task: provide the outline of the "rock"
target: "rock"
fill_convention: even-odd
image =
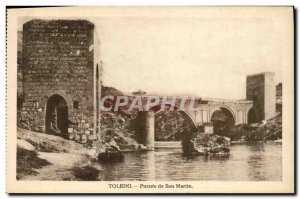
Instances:
[[[247,142],[251,142],[264,141],[264,142],[277,140],[282,138],[282,115],[279,115],[267,121],[263,122],[265,124],[263,125],[258,123],[245,126],[243,130],[242,135],[245,139]],[[252,127],[255,126],[255,128]]]
[[[75,134],[74,140],[77,142],[81,141],[80,140],[80,135],[79,134]]]
[[[123,118],[119,118],[118,121],[122,124],[126,123],[125,122],[125,119]]]
[[[96,135],[98,140],[101,140],[102,136],[101,138],[101,134],[98,134]]]
[[[119,140],[121,138],[117,136],[112,137],[115,139],[113,140]]]
[[[273,141],[276,143],[282,143],[282,139],[278,139],[278,140]]]
[[[69,134],[69,140],[73,140],[75,136],[73,135],[75,134]]]
[[[21,127],[28,130],[32,130],[30,125],[24,122],[21,122]]]
[[[32,151],[36,150],[35,149],[35,147],[33,145],[26,141],[25,140],[17,139],[17,146],[24,149]]]
[[[213,134],[214,130],[213,131],[213,126],[211,125],[212,126],[207,125],[205,126],[204,127],[204,133]]]
[[[81,137],[81,143],[83,144],[87,143],[87,135],[86,134],[82,134]]]
[[[88,135],[88,140],[92,141],[97,139],[97,135],[93,134],[89,134],[91,135]]]
[[[203,155],[218,154],[222,154],[226,155],[229,153],[230,149],[229,150],[230,143],[230,139],[225,137],[213,134],[207,133],[201,133],[197,132],[191,133],[191,132],[183,139],[182,143],[183,149],[184,154],[189,155]]]
[[[91,158],[96,158],[98,153],[97,152],[97,148],[96,147],[92,147],[90,151],[88,152],[88,156]]]
[[[97,153],[104,153],[106,150],[106,148],[104,144],[103,143],[99,143],[99,142],[95,144],[96,149]]]
[[[120,148],[119,147],[114,140],[112,140],[108,143],[107,143],[109,147],[108,149],[115,151],[120,151]]]
[[[267,123],[267,121],[266,120],[262,120],[262,125],[266,125]]]
[[[145,145],[141,144],[140,143],[137,147],[138,150],[147,150],[147,147]]]
[[[73,128],[68,128],[68,133],[73,133]]]
[[[39,131],[41,132],[45,132],[46,128],[44,125],[43,126],[39,126]]]

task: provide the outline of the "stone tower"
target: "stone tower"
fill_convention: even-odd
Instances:
[[[21,118],[23,124],[27,124],[29,128],[36,131],[66,134],[75,131],[79,134],[96,134],[99,117],[96,105],[99,103],[100,95],[96,88],[101,88],[100,81],[97,76],[98,70],[94,47],[97,42],[97,37],[95,37],[94,24],[84,20],[31,20],[23,25],[23,80],[24,100]]]
[[[263,73],[247,76],[246,89],[246,94],[247,100],[252,100],[253,102],[253,110],[250,110],[249,113],[251,112],[252,115],[248,115],[248,122],[250,118],[253,122],[258,122],[263,120],[267,120],[275,116],[276,104],[276,95],[275,78],[275,74],[272,72],[267,72]]]

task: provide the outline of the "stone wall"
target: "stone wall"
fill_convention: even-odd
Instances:
[[[88,21],[82,20],[52,20],[48,21],[42,20],[33,20],[23,24],[23,81],[24,101],[19,123],[27,124],[29,128],[38,131],[45,131],[47,103],[50,97],[56,94],[60,96],[67,102],[69,126],[80,133],[88,131],[93,131],[94,121],[94,103],[94,84],[95,74],[94,51],[93,47],[94,41],[94,25]]]

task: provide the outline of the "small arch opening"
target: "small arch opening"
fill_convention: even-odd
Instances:
[[[61,96],[57,94],[55,94],[48,99],[46,109],[46,132],[50,134],[52,134],[59,135],[64,137],[67,135],[69,123],[68,116],[68,106],[66,100]]]
[[[248,124],[258,123],[257,122],[259,121],[257,116],[256,115],[255,110],[252,108],[251,108],[248,113]]]

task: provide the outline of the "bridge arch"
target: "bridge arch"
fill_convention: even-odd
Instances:
[[[214,132],[218,134],[227,135],[232,127],[234,127],[236,123],[236,116],[232,110],[230,108],[221,106],[220,108],[214,110],[211,115],[211,123],[212,123],[214,128]]]
[[[188,114],[183,111],[179,111],[175,110],[173,111],[157,111],[154,115],[154,133],[155,141],[180,141],[184,138],[187,133],[192,132],[196,130],[196,127],[194,122],[193,119],[188,116]]]
[[[195,129],[196,128],[198,127],[198,124],[193,116],[187,111],[181,109],[180,106],[175,104],[175,107],[174,105],[175,109],[173,110],[179,111],[185,115],[192,123]],[[156,105],[158,106],[155,106],[151,108],[150,107],[150,111],[154,111],[155,116],[156,115],[161,112],[165,112],[164,111],[163,109],[162,111],[160,105]],[[165,104],[168,106],[170,106],[170,104]]]
[[[234,125],[235,124],[237,120],[236,119],[236,115],[235,113],[230,107],[226,106],[221,106],[217,108],[216,108],[211,111],[210,120],[211,123],[213,115],[216,111],[221,111],[219,110],[223,111],[228,114],[230,113],[230,117],[231,115],[234,121]]]
[[[138,112],[137,121],[137,126],[136,126],[138,134],[137,138],[139,143],[141,143],[145,145],[150,149],[154,149],[155,135],[155,115],[156,115],[162,112],[168,111],[168,109],[164,110],[161,110],[161,104],[160,104],[150,108],[148,111],[140,111]],[[191,126],[192,124],[192,129],[196,129],[197,128],[197,124],[194,118],[187,111],[180,109],[180,106],[176,105],[175,106],[174,111],[180,111],[190,122]],[[170,104],[166,104],[166,106],[171,106]],[[172,111],[173,111],[173,110],[169,110]]]

